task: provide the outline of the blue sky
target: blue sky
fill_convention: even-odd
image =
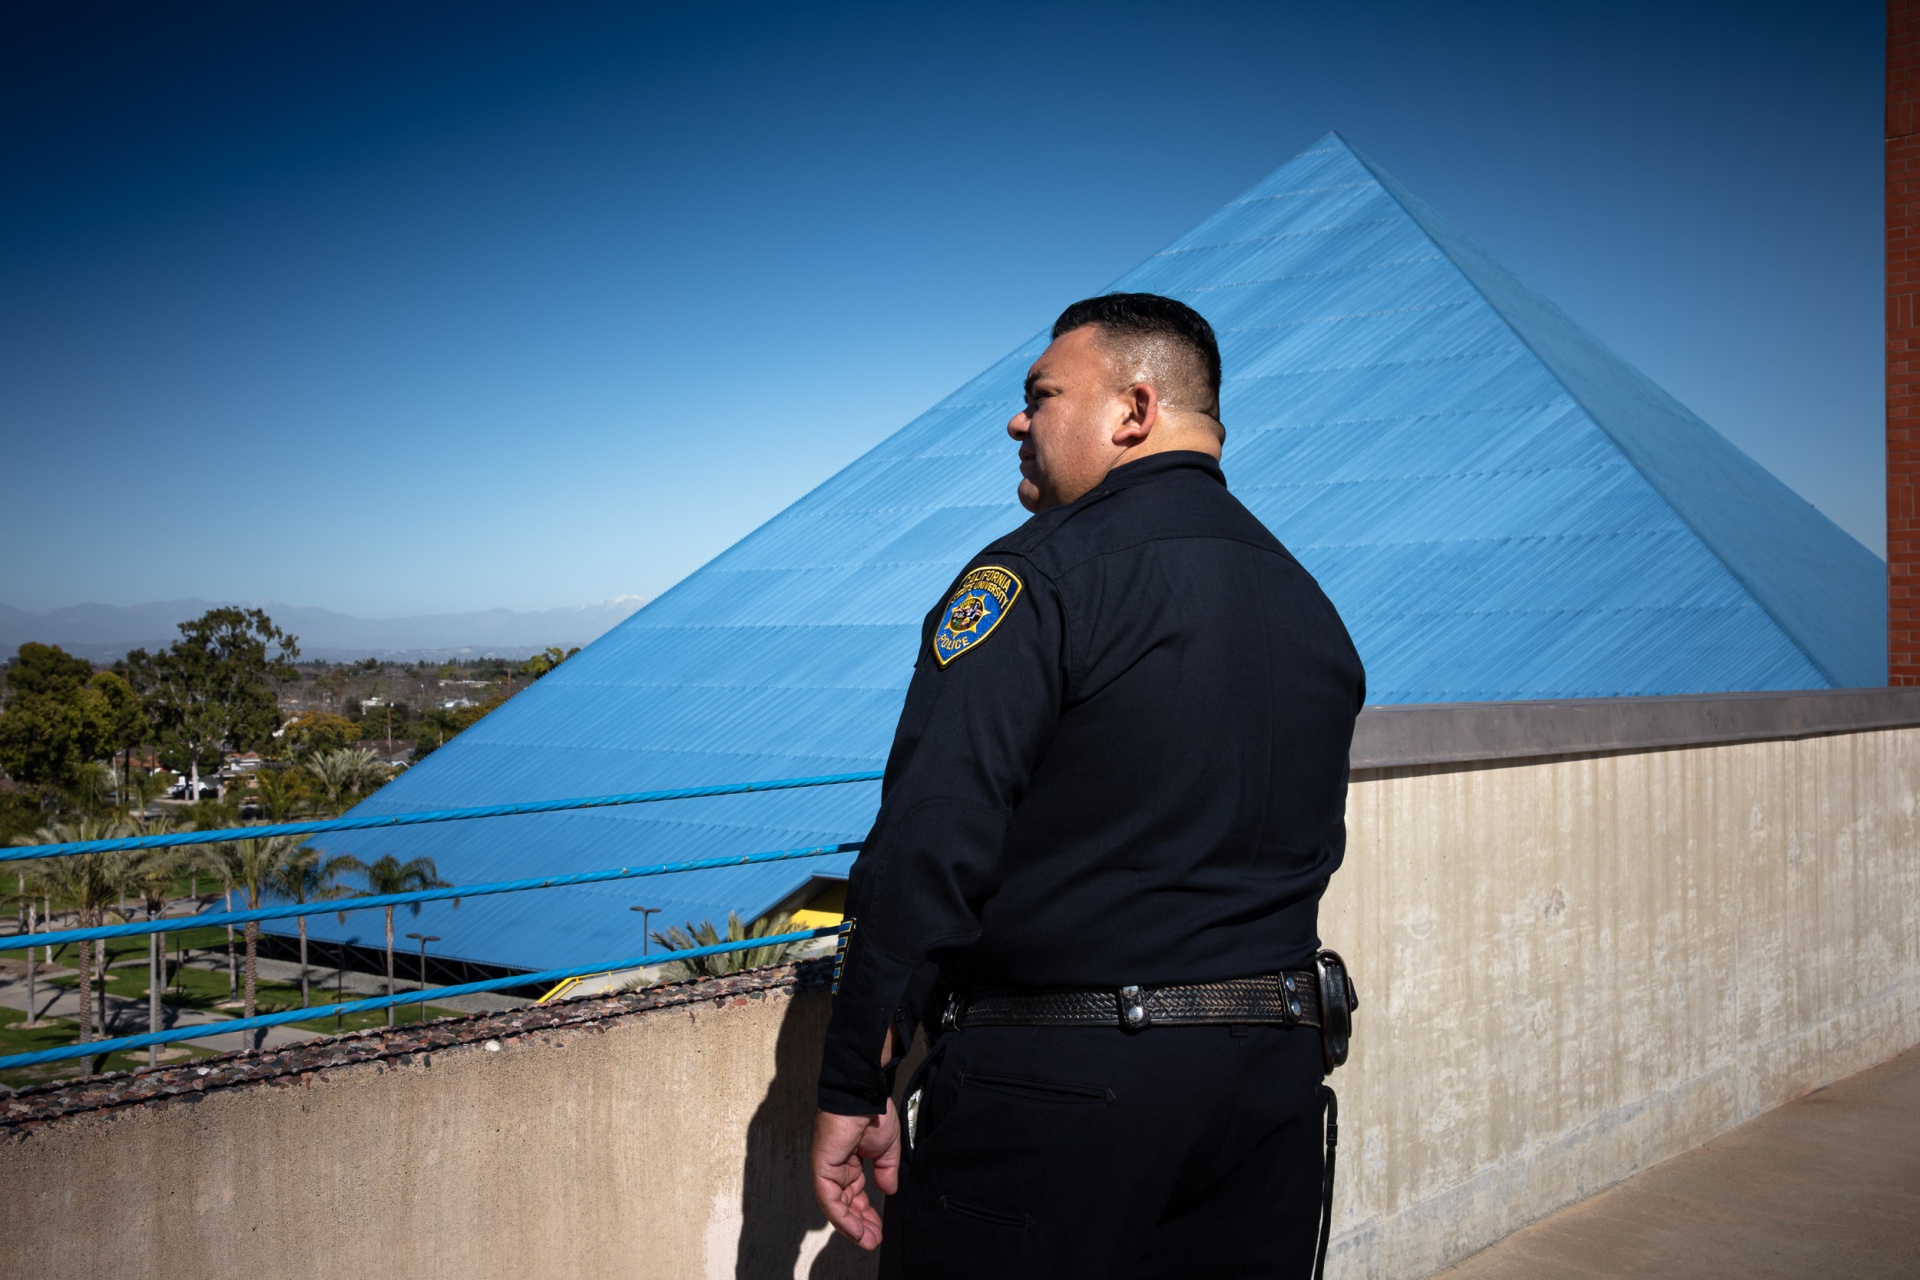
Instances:
[[[0,541],[0,602],[27,609],[185,597],[276,599],[378,616],[503,606],[528,610],[663,590],[1049,322],[1063,304],[1103,286],[1333,128],[1874,550],[1883,552],[1880,196],[1882,8],[1853,0],[1815,5],[1268,4],[927,6],[370,5],[10,6],[0,19]]]

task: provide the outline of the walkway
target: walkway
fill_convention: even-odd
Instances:
[[[1920,1277],[1920,1048],[1785,1106],[1507,1237],[1432,1280],[1537,1280],[1541,1277],[1632,1277],[1719,1280],[1829,1276],[1866,1280]]]

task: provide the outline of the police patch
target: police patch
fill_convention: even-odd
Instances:
[[[1021,580],[1008,570],[997,566],[982,566],[969,571],[950,600],[933,640],[933,654],[942,666],[986,638],[1018,597],[1022,589]]]

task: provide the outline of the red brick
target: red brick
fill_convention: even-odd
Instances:
[[[1920,29],[1920,0],[1887,0],[1886,15],[1884,199],[1886,360],[1887,576],[1889,684],[1920,687],[1920,377],[1912,353],[1920,349],[1920,250]]]

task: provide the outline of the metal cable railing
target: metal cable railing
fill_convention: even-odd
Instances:
[[[832,936],[848,931],[849,925],[844,924],[688,949],[654,953],[631,958],[466,983],[267,1014],[108,1039],[101,1039],[0,1058],[0,1069],[10,1069],[105,1054],[334,1016],[528,985],[537,985],[614,971]]]
[[[4,951],[351,911],[811,858],[858,851],[862,844],[853,842],[581,873],[267,907],[0,937],[0,951]],[[828,937],[846,931],[844,924],[491,979],[84,1042],[0,1058],[0,1071],[19,1068],[460,996]],[[324,820],[28,846],[0,851],[0,862],[211,843],[285,835],[306,835],[785,790],[880,780],[880,771],[681,788],[606,796]]]
[[[684,872],[754,865],[860,851],[861,841],[840,844],[556,876],[350,898],[130,922],[122,924],[15,935],[0,936],[0,952],[40,946],[61,946],[76,942],[174,932],[189,928],[210,927],[346,912],[442,900],[454,900],[537,889],[596,883]]]
[[[24,846],[0,850],[0,862],[263,838],[385,828],[453,821],[546,813],[806,788],[881,780],[880,770],[845,774],[670,789],[595,797],[525,802],[502,805],[355,817],[221,829]]]

